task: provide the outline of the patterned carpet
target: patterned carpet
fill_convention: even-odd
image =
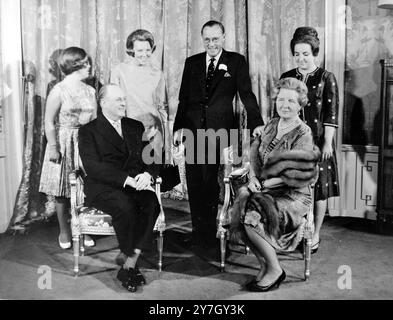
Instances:
[[[304,262],[300,260],[301,255],[297,252],[284,256],[279,256],[282,267],[286,270],[287,278],[279,289],[266,293],[252,293],[245,291],[244,286],[258,272],[258,262],[252,254],[247,255],[239,248],[234,248],[227,260],[226,272],[220,273],[218,259],[218,246],[209,250],[195,249],[187,249],[184,245],[184,239],[191,230],[190,216],[187,202],[164,199],[164,205],[167,218],[167,227],[164,240],[163,272],[159,273],[156,266],[157,260],[156,252],[145,254],[140,258],[140,268],[149,282],[135,293],[128,293],[116,279],[118,267],[113,263],[118,252],[116,237],[96,237],[97,246],[88,250],[80,262],[81,274],[77,279],[72,275],[73,257],[71,250],[62,251],[56,243],[58,228],[55,220],[35,224],[28,234],[20,235],[0,234],[0,299],[115,299],[146,300],[156,299],[163,300],[210,300],[233,299],[237,300],[286,299],[391,299],[393,295],[393,237],[374,234],[374,222],[360,219],[342,218],[327,218],[323,227],[321,249],[312,257],[311,268],[311,278],[308,282],[303,281]],[[339,285],[343,270],[350,270],[351,283],[347,282],[347,289]],[[43,275],[50,276],[46,278],[43,289]]]

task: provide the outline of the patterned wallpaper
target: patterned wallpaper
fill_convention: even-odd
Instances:
[[[393,10],[379,9],[377,0],[347,0],[346,20],[347,24],[346,37],[346,67],[345,82],[344,113],[344,122],[343,143],[362,145],[379,145],[380,120],[379,116],[380,100],[380,84],[381,68],[379,63],[380,59],[393,58]]]

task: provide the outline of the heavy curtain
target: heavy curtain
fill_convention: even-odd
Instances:
[[[126,57],[125,42],[128,35],[137,28],[143,28],[153,32],[158,47],[153,55],[154,62],[163,69],[166,81],[168,98],[170,123],[172,124],[177,110],[178,95],[185,58],[204,50],[200,35],[200,30],[203,23],[211,19],[219,20],[225,25],[226,33],[225,48],[245,55],[249,62],[253,90],[260,104],[261,112],[265,121],[270,117],[272,110],[270,95],[271,88],[282,72],[293,67],[289,46],[290,37],[298,26],[309,25],[316,27],[319,32],[323,48],[324,30],[324,0],[143,0],[22,0],[22,17],[24,58],[37,73],[27,92],[28,123],[26,133],[24,172],[10,227],[12,229],[22,229],[32,221],[46,217],[54,213],[53,201],[38,193],[38,185],[45,141],[43,122],[47,83],[54,79],[49,70],[49,58],[56,49],[72,46],[81,46],[93,57],[94,71],[102,83],[107,82],[111,66],[120,62]],[[238,109],[243,114],[241,105],[239,102]],[[182,186],[186,184],[182,176]]]
[[[11,217],[15,199],[22,174],[22,159],[24,140],[23,134],[24,130],[25,119],[22,105],[21,84],[21,57],[20,36],[21,32],[20,27],[20,10],[19,1],[9,0],[2,0],[0,3],[0,92],[0,200],[0,233],[6,230]]]

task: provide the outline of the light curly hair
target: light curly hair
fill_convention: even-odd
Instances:
[[[299,105],[303,108],[308,102],[308,96],[307,98],[308,90],[308,89],[305,83],[295,78],[293,78],[287,77],[289,78],[284,78],[279,80],[275,86],[274,90],[273,91],[272,97],[275,101],[281,89],[287,89],[296,91],[298,94],[298,101]]]

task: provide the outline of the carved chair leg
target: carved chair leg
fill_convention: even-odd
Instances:
[[[76,278],[79,274],[79,235],[75,236],[73,236],[73,245],[74,263],[74,275]]]
[[[162,270],[162,265],[163,247],[163,231],[159,231],[159,236],[157,240],[158,258],[158,271],[161,272]]]
[[[85,252],[84,242],[85,238],[84,234],[81,234],[80,239],[80,256],[84,256]]]
[[[312,239],[310,238],[305,238],[304,241],[304,253],[305,266],[304,275],[305,281],[309,279],[310,275],[311,254],[311,249]]]
[[[220,233],[220,252],[221,256],[220,271],[223,272],[225,271],[225,265],[226,247],[226,233],[227,232],[223,231],[221,232]]]

